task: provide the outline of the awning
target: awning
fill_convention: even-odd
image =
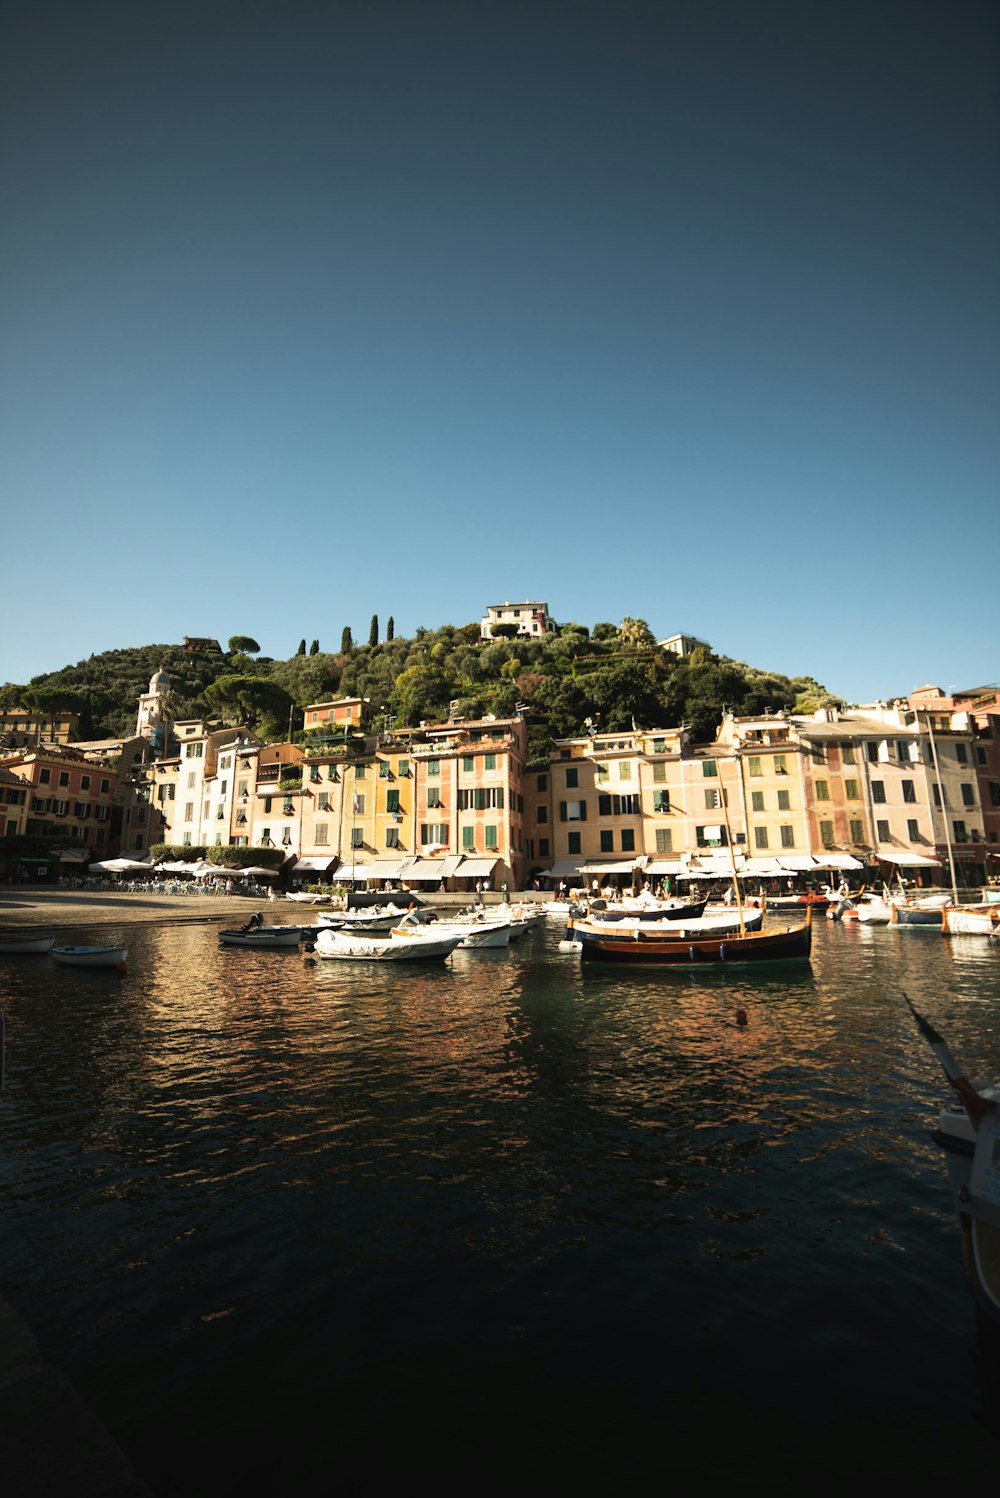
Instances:
[[[808,854],[800,855],[778,855],[778,861],[783,870],[790,872],[811,872],[821,866],[813,856]]]
[[[733,870],[732,859],[728,856],[704,856],[698,855],[690,864],[684,872],[688,878],[708,878],[731,877]],[[738,872],[740,866],[738,861],[737,866]]]
[[[368,877],[372,879],[399,879],[403,867],[409,860],[408,856],[399,856],[395,858],[387,858],[375,859],[367,866],[369,870]]]
[[[320,856],[307,856],[298,858],[291,871],[293,876],[309,871],[320,872],[327,871],[336,861],[336,855],[324,857]]]
[[[58,856],[60,862],[84,862],[88,860],[90,856],[89,850],[85,849],[62,850]],[[30,855],[26,861],[33,861],[34,855]]]
[[[746,859],[739,872],[742,877],[757,877],[764,878],[778,876],[785,872],[775,858],[755,858],[751,857]]]
[[[941,863],[939,859],[922,855],[914,852],[903,851],[888,853],[881,853],[877,855],[880,861],[906,867],[939,867]]]
[[[606,874],[631,874],[635,872],[635,859],[626,861],[590,862],[579,866],[579,872],[583,874],[601,875]]]
[[[550,869],[541,871],[538,877],[545,879],[558,879],[574,877],[578,872],[580,867],[580,860],[556,860]]]
[[[370,876],[371,864],[362,864],[358,865],[343,865],[336,872],[336,882],[345,882],[366,881]]]
[[[405,876],[407,880],[439,880],[444,877],[443,870],[446,862],[445,858],[416,858],[411,860],[405,866]]]
[[[685,871],[687,866],[681,859],[659,859],[653,858],[647,863],[644,873],[649,876],[658,877],[677,874]]]
[[[863,868],[863,864],[851,854],[830,852],[821,856],[817,855],[819,868],[823,868],[843,870],[855,870]]]
[[[494,857],[469,858],[465,857],[457,871],[457,877],[464,878],[478,878],[490,876],[499,859]]]

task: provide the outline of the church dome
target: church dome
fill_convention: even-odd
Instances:
[[[165,671],[161,668],[150,678],[149,693],[152,694],[164,691],[168,689],[170,685],[169,678]]]

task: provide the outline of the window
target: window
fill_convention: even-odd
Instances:
[[[440,761],[436,758],[426,760],[426,776],[433,778],[440,776]]]
[[[68,787],[70,778],[69,773],[65,771],[59,773],[58,781],[59,787]]]
[[[669,813],[670,807],[669,791],[662,790],[653,792],[653,811],[661,813]]]
[[[495,851],[498,847],[497,826],[487,824],[485,828],[485,845],[486,849]]]
[[[91,783],[91,777],[88,775],[82,775],[80,785],[81,791],[90,789]]]
[[[398,773],[401,777],[408,778],[410,774],[409,758],[400,758],[398,761]]]
[[[614,852],[614,835],[612,830],[602,830],[600,833],[600,852]]]
[[[873,780],[871,783],[872,801],[877,804],[884,804],[886,801],[885,788],[884,782],[880,780]]]
[[[704,792],[705,798],[705,808],[708,810],[718,809],[720,805],[719,790],[709,789]]]
[[[618,795],[601,794],[598,799],[599,816],[617,815],[639,815],[641,812],[640,797],[634,794]]]
[[[933,783],[932,789],[934,804],[936,808],[940,808],[942,804],[941,788],[937,783]]]
[[[652,752],[655,754],[661,754],[666,752],[666,743],[665,738],[654,738],[652,745]]]
[[[825,847],[832,845],[834,838],[834,822],[827,820],[820,820],[819,825],[819,832],[821,844]]]
[[[547,824],[547,806],[543,805],[539,805],[536,809],[536,820],[538,824]]]
[[[857,780],[853,779],[847,779],[844,784],[845,786],[845,795],[848,800],[855,800],[859,799],[858,786]]]
[[[908,819],[907,826],[908,839],[912,842],[921,840],[918,820],[914,819]]]
[[[703,777],[716,777],[718,773],[716,760],[704,760],[702,763],[702,769]]]
[[[578,778],[578,770],[575,768],[568,768],[565,772],[565,784],[567,789],[572,788],[577,788],[579,783]]]
[[[863,822],[859,819],[852,819],[849,824],[850,832],[850,840],[853,845],[859,845],[864,841],[863,834]]]
[[[387,791],[386,806],[387,813],[392,814],[398,814],[400,810],[400,793],[398,789],[391,789]]]
[[[794,828],[789,825],[781,825],[780,830],[781,847],[786,848],[794,847]]]
[[[990,801],[992,806],[1000,806],[1000,783],[990,780],[989,785]]]
[[[185,803],[184,818],[182,819],[186,822],[193,822],[194,808],[194,802]]]
[[[568,835],[568,853],[571,855],[579,855],[581,851],[581,834],[578,832],[570,832]]]
[[[51,771],[46,768],[41,768],[39,775],[39,783],[44,784],[49,784],[51,779]]]
[[[988,757],[986,749],[982,746],[976,746],[976,757],[978,765],[986,765],[988,762]]]
[[[657,853],[672,852],[672,829],[666,828],[657,828],[655,831],[655,844]]]
[[[384,779],[392,779],[391,763],[387,760],[378,760],[378,768],[379,778]]]
[[[890,825],[888,821],[879,819],[876,823],[876,833],[877,841],[882,842],[887,842],[891,841]]]
[[[438,844],[445,845],[448,841],[448,830],[446,824],[420,824],[420,845],[427,846]]]
[[[777,794],[777,810],[790,810],[790,791],[778,789]]]
[[[428,787],[427,792],[427,804],[428,808],[438,808],[442,806],[441,791],[439,787]]]
[[[386,828],[385,846],[389,848],[398,848],[400,844],[399,828],[395,827]]]
[[[599,763],[596,766],[596,782],[601,783],[606,782],[609,777],[609,768],[607,764]]]
[[[316,784],[320,779],[320,773],[319,766],[315,765],[310,767],[310,773],[309,777],[311,782]]]
[[[633,829],[624,827],[621,831],[621,850],[624,852],[635,852],[635,833]]]
[[[539,774],[537,777],[537,788],[539,791],[543,791],[547,789],[547,782],[548,778],[547,774]]]
[[[487,753],[485,756],[485,770],[495,770],[497,767],[497,757],[495,753]]]
[[[190,831],[185,831],[183,834],[182,841],[184,846],[192,846],[192,835]],[[264,828],[265,839],[268,834],[268,830]]]
[[[632,766],[630,762],[624,760],[619,762],[618,771],[618,777],[620,781],[627,781],[632,779]]]
[[[748,774],[752,777],[758,777],[762,775],[761,760],[760,756],[748,756],[747,762]]]
[[[462,829],[462,845],[464,850],[475,850],[475,826],[467,826]]]
[[[355,792],[352,803],[352,809],[354,814],[359,815],[364,815],[365,811],[365,797],[364,793]]]
[[[901,780],[902,796],[903,803],[915,803],[917,798],[914,781],[907,779]]]
[[[824,779],[817,779],[815,782],[815,795],[817,800],[822,801],[828,801],[830,798],[828,781]]]
[[[973,808],[975,804],[975,798],[973,785],[969,783],[961,783],[961,790],[963,807]]]
[[[329,809],[329,793],[326,791],[317,792],[317,810],[325,811]]]
[[[294,813],[294,800],[290,797],[286,796],[283,801],[283,815],[290,815]]]
[[[367,766],[363,764],[358,764],[355,768],[355,779],[362,779],[366,778]]]
[[[954,841],[957,843],[964,843],[968,841],[968,835],[965,822],[957,820],[953,822]],[[956,746],[956,748],[961,747],[965,746]]]
[[[755,812],[764,812],[764,793],[761,791],[751,791],[751,809]]]
[[[586,820],[586,801],[560,801],[560,821],[579,821]]]
[[[316,845],[328,845],[328,823],[318,823],[314,825],[314,840]]]
[[[664,782],[666,779],[666,765],[663,761],[653,763],[653,772],[652,777],[654,782]]]
[[[538,854],[539,858],[545,858],[550,856],[550,846],[549,839],[540,837],[538,845]]]
[[[956,759],[958,763],[964,765],[968,763],[968,758],[967,745],[957,742],[954,746]]]
[[[462,759],[462,769],[464,773],[474,773],[474,756],[470,755],[465,755]]]
[[[768,849],[768,831],[766,827],[755,827],[754,834],[755,847],[759,849]]]
[[[842,761],[844,765],[853,765],[856,763],[855,750],[854,746],[850,744],[844,744],[841,748]]]
[[[363,829],[357,828],[351,828],[351,847],[356,849],[362,847],[364,834]]]
[[[773,767],[775,774],[783,775],[787,774],[786,756],[783,754],[774,756]]]

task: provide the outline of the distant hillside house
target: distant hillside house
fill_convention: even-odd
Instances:
[[[76,712],[62,711],[48,713],[22,709],[0,710],[0,747],[14,749],[37,745],[43,742],[67,744],[78,736],[79,716]]]
[[[659,648],[674,654],[681,658],[687,657],[697,648],[703,648],[708,650],[712,648],[709,643],[699,638],[685,634],[676,634],[656,642]]]
[[[307,730],[325,728],[343,732],[352,729],[357,730],[365,727],[370,716],[370,707],[366,699],[356,697],[336,699],[307,705],[304,711],[304,725]]]
[[[557,633],[558,626],[555,620],[549,616],[547,602],[524,602],[514,603],[506,602],[501,605],[488,606],[487,611],[481,622],[481,638],[485,640],[496,638],[493,632],[496,625],[515,624],[519,635],[535,638]]]
[[[189,653],[204,653],[211,652],[222,653],[218,640],[210,637],[189,637],[185,636],[182,643],[182,649]]]

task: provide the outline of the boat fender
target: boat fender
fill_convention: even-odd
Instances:
[[[721,943],[719,949],[719,960],[723,962],[728,961],[728,953],[726,943]]]
[[[304,959],[304,965],[311,966],[316,966],[316,959],[307,955]],[[312,948],[307,948],[307,951],[312,951]]]
[[[304,950],[308,953],[312,953],[315,949],[314,945],[311,941],[304,944]]]
[[[692,964],[697,961],[697,949],[693,943],[689,947],[689,959]]]

